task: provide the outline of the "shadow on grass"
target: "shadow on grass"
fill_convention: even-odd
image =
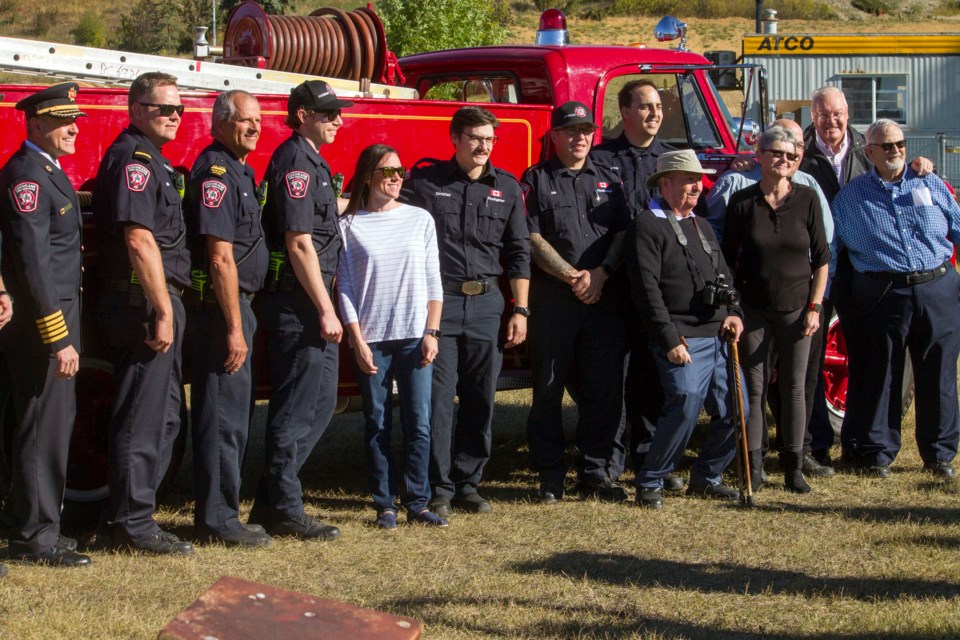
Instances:
[[[805,640],[824,637],[821,633],[789,633],[761,628],[755,631],[715,627],[636,614],[630,604],[620,607],[605,607],[601,605],[571,605],[531,599],[506,596],[450,597],[440,595],[413,598],[401,598],[387,603],[386,607],[395,614],[412,616],[434,628],[444,627],[496,637],[528,637],[615,638],[637,635],[670,638],[688,638],[692,640]],[[465,610],[473,611],[486,610],[492,612],[489,618],[508,618],[495,612],[528,610],[518,616],[530,617],[542,610],[544,617],[555,618],[557,613],[568,620],[545,619],[523,624],[498,624],[478,618],[468,622],[461,613]],[[904,633],[887,633],[866,632],[849,634],[830,634],[836,640],[932,640],[941,636],[916,632]],[[589,622],[582,621],[585,617],[595,619]]]
[[[954,525],[960,521],[960,508],[920,507],[857,507],[841,508],[812,506],[784,503],[773,505],[758,504],[755,508],[762,511],[781,512],[787,512],[812,515],[839,515],[844,518],[871,523],[895,523],[912,522],[925,524]]]
[[[556,554],[544,560],[517,564],[514,569],[521,573],[545,573],[559,575],[576,580],[588,579],[608,584],[622,586],[661,587],[681,590],[736,594],[763,593],[794,595],[822,595],[867,601],[910,599],[947,599],[960,597],[960,584],[941,580],[861,578],[857,577],[819,577],[796,571],[749,567],[725,562],[693,563],[581,551],[572,551]]]

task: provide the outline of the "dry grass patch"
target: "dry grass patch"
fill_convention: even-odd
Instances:
[[[424,620],[427,638],[772,638],[780,640],[827,637],[886,640],[960,637],[960,509],[957,489],[924,475],[910,435],[891,479],[883,481],[844,475],[816,482],[812,495],[798,496],[784,492],[779,474],[758,496],[759,508],[749,511],[716,502],[671,495],[663,512],[568,498],[553,508],[531,502],[536,483],[528,468],[523,433],[529,392],[500,394],[494,458],[489,469],[486,493],[496,500],[494,512],[486,516],[456,515],[446,531],[404,525],[392,533],[375,530],[364,476],[360,420],[358,415],[338,416],[304,471],[310,511],[323,513],[344,531],[342,539],[328,544],[278,540],[271,549],[248,551],[203,546],[194,558],[172,559],[93,552],[94,566],[87,570],[64,571],[16,566],[0,585],[0,636],[22,638],[149,638],[222,575],[226,574]],[[162,510],[161,521],[185,534],[192,518],[187,463],[181,474],[172,505]],[[254,438],[245,480],[250,488],[261,458],[259,431]],[[564,418],[571,427],[576,415],[569,407]],[[262,429],[264,408],[258,407],[257,429]]]

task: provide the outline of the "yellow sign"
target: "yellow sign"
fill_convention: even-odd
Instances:
[[[960,55],[960,34],[918,35],[827,35],[805,34],[772,34],[770,35],[744,35],[742,43],[743,55],[764,56],[801,55]]]

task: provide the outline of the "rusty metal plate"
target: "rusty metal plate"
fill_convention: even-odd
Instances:
[[[421,636],[423,624],[411,618],[400,617],[335,601],[323,599],[305,594],[224,576],[194,602],[179,614],[159,633],[159,640],[248,640],[277,637],[287,640],[321,640],[346,638],[388,640],[418,640]]]

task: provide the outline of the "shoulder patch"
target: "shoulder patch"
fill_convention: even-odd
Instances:
[[[528,195],[531,190],[531,186],[526,182],[521,182],[520,184],[521,194],[524,201],[525,201]]]
[[[207,180],[202,183],[202,200],[205,207],[214,209],[219,208],[227,189],[226,185],[222,182],[218,180]]]
[[[211,165],[210,170],[209,168],[210,173],[216,176],[223,176],[227,171],[226,167],[218,165]]]
[[[310,181],[310,175],[303,171],[296,170],[287,173],[285,176],[285,182],[289,197],[296,199],[303,199],[307,193]]]
[[[21,214],[32,213],[36,211],[38,203],[39,187],[38,183],[30,181],[26,181],[16,184],[12,189],[17,208]]]
[[[147,186],[151,173],[147,167],[138,163],[130,163],[125,168],[125,174],[127,187],[130,191],[139,192],[143,192]]]

